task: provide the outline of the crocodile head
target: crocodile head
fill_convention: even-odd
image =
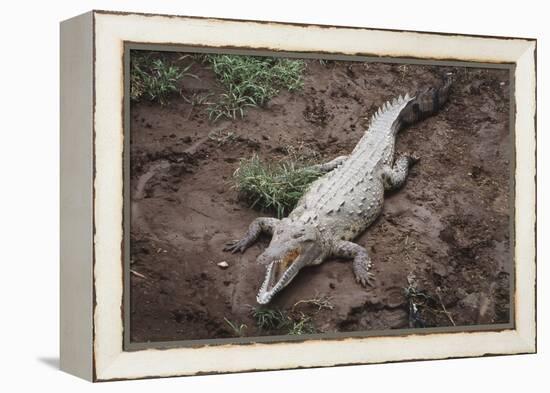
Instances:
[[[274,295],[281,291],[286,286],[287,286],[304,266],[321,263],[325,255],[318,232],[314,227],[286,220],[283,220],[275,229],[271,242],[267,249],[258,257],[258,262],[266,266],[266,274],[262,285],[257,296],[257,302],[260,304],[266,304],[270,302]]]

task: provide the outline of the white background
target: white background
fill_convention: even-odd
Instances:
[[[544,71],[550,64],[547,48],[549,41],[548,12],[541,1],[489,2],[459,0],[451,1],[377,1],[372,4],[342,0],[305,2],[276,0],[266,1],[158,1],[17,1],[3,3],[0,15],[1,42],[0,55],[0,251],[0,391],[7,392],[27,389],[54,391],[148,392],[155,390],[186,392],[205,391],[274,392],[317,391],[344,392],[410,392],[541,391],[550,389],[549,341],[544,333],[548,331],[547,270],[548,209],[544,202],[549,193],[547,167],[548,133],[544,123],[548,108],[548,78]],[[356,26],[538,38],[538,329],[539,355],[529,355],[302,370],[106,383],[93,385],[58,371],[58,242],[59,98],[58,94],[59,22],[92,9],[99,9]]]

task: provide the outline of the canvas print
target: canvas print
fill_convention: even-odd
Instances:
[[[420,64],[404,60],[287,57],[270,54],[201,53],[132,49],[127,60],[128,140],[126,232],[130,246],[126,253],[127,327],[130,342],[144,343],[264,337],[299,338],[398,331],[494,326],[511,323],[512,251],[513,243],[511,177],[513,166],[513,141],[510,129],[513,86],[509,68],[479,64]]]

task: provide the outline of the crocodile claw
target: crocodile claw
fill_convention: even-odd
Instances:
[[[368,272],[367,274],[362,276],[356,275],[356,282],[361,284],[364,288],[365,287],[369,286],[374,287],[374,283],[376,280],[373,273]]]
[[[223,249],[223,251],[228,251],[234,254],[238,252],[242,253],[245,251],[246,247],[246,243],[242,240],[235,240],[228,242]]]

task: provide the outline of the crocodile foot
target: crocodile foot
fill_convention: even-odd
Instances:
[[[364,273],[360,273],[356,272],[355,274],[356,282],[361,284],[364,287],[370,286],[373,287],[376,280],[373,273],[369,272]]]
[[[238,252],[243,253],[249,245],[248,243],[249,243],[248,239],[242,239],[240,240],[234,240],[229,242],[224,246],[223,251],[228,251],[234,254]]]
[[[363,287],[369,286],[373,287],[376,280],[374,274],[370,271],[371,265],[370,259],[364,259],[356,258],[353,263],[353,269],[356,281],[356,282],[360,283]]]

